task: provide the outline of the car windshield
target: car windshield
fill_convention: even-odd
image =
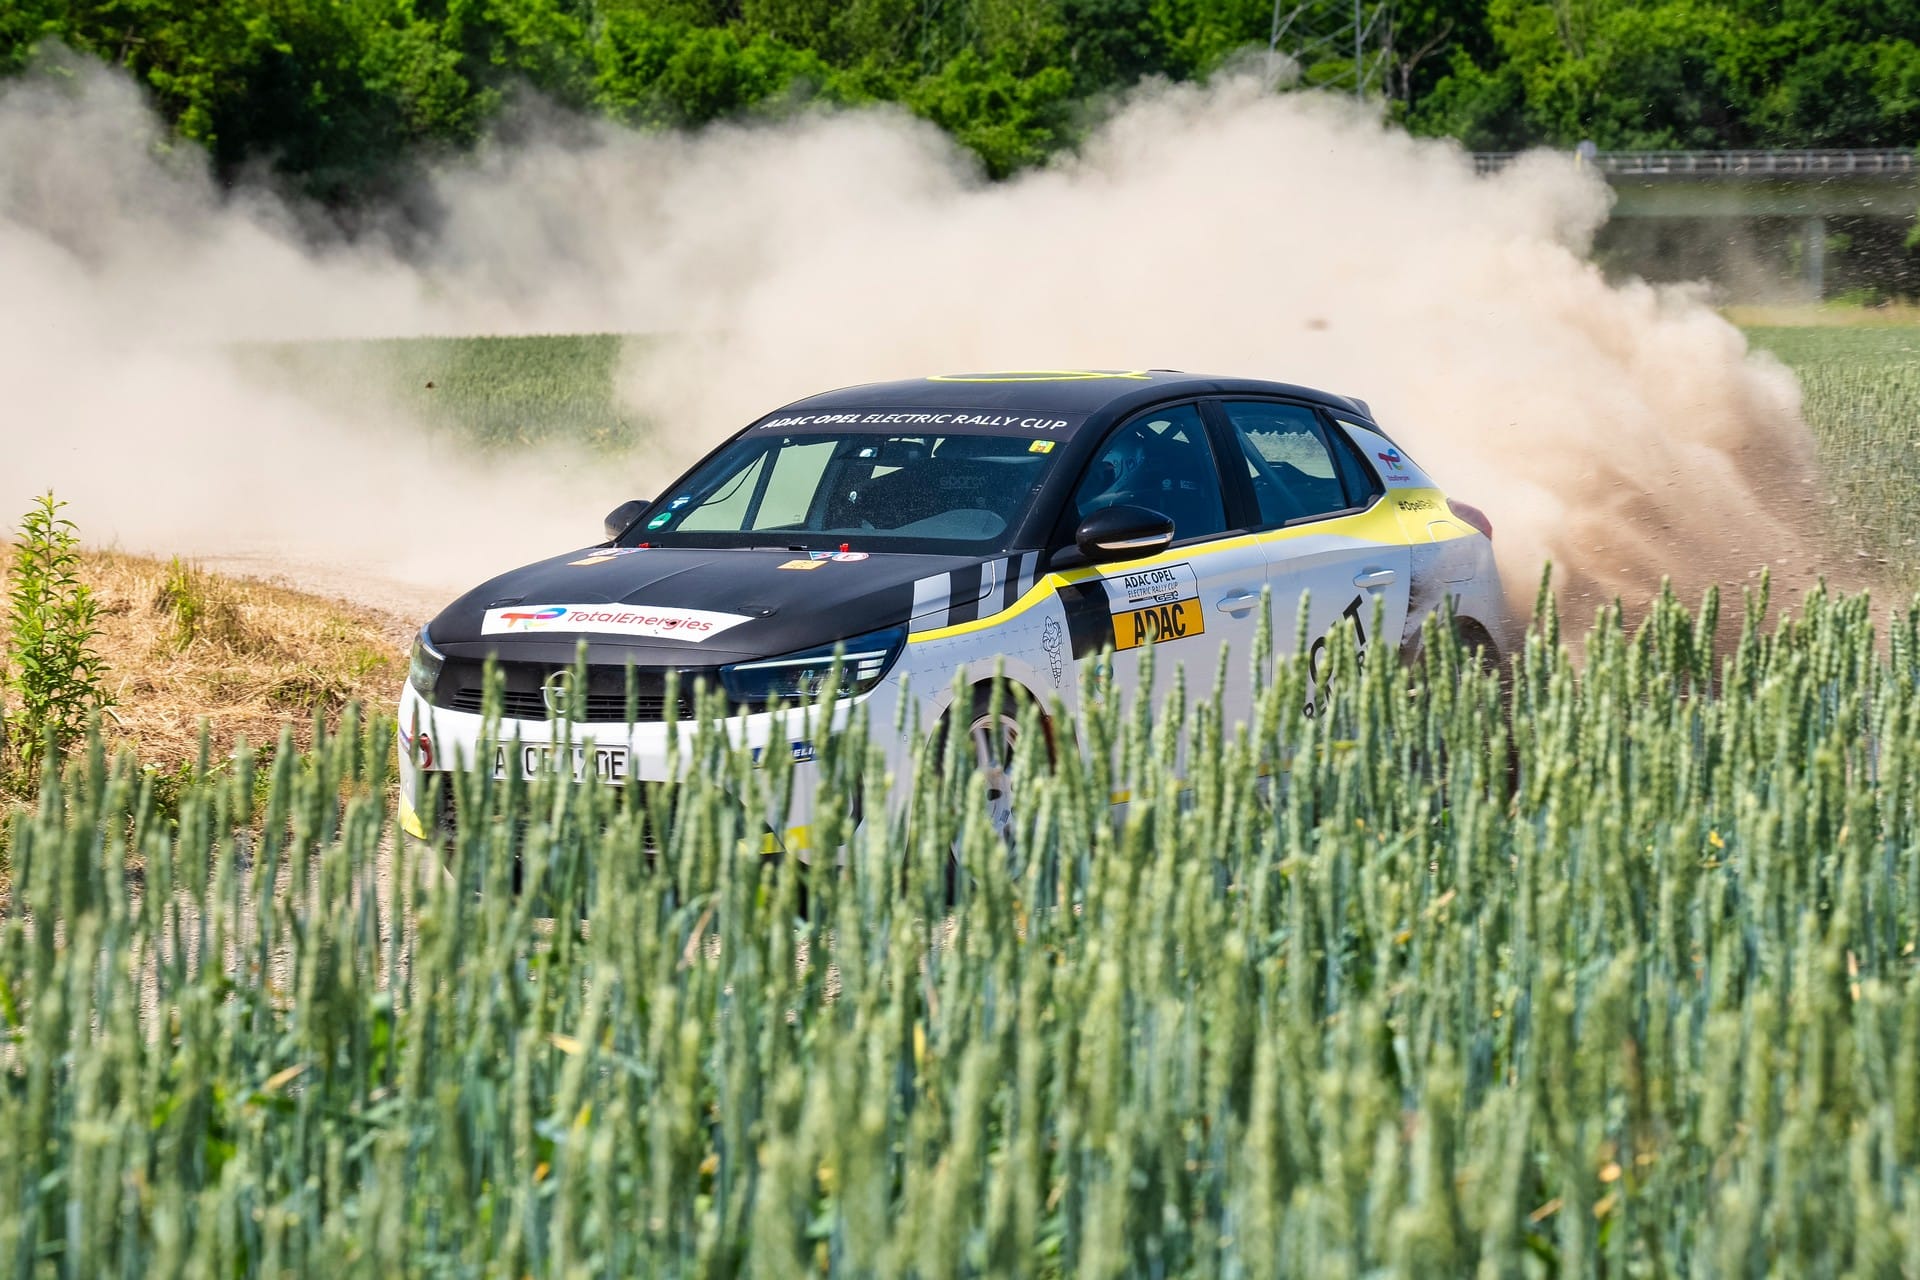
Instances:
[[[660,499],[622,541],[667,546],[761,547],[775,549],[838,549],[984,555],[1004,550],[1053,459],[1054,441],[1029,435],[901,435],[859,432],[778,434],[757,432],[740,439],[703,464]]]

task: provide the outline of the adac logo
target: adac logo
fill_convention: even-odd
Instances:
[[[1385,463],[1390,470],[1396,473],[1403,472],[1402,458],[1396,449],[1391,449],[1377,454],[1378,458]]]
[[[502,620],[509,623],[522,622],[531,624],[555,620],[566,615],[567,609],[563,606],[554,606],[535,611],[523,612],[503,612],[500,616]]]

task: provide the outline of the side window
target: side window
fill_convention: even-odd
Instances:
[[[1335,455],[1355,505],[1365,505],[1376,495],[1384,492],[1384,487],[1364,456],[1364,451],[1356,444],[1348,433],[1349,427],[1359,427],[1364,430],[1377,430],[1335,418],[1336,427],[1332,432]]]
[[[1303,406],[1266,402],[1226,402],[1222,407],[1232,427],[1257,503],[1263,528],[1337,513],[1365,503],[1365,498],[1349,492],[1349,484],[1317,413]]]
[[[1108,437],[1086,472],[1075,494],[1076,521],[1104,507],[1129,504],[1160,512],[1174,521],[1176,541],[1219,534],[1226,530],[1225,508],[1214,459],[1198,410],[1191,404],[1150,411],[1120,426]]]

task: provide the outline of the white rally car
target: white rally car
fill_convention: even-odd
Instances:
[[[884,727],[910,698],[922,727],[958,720],[979,741],[1010,738],[1016,722],[990,723],[984,695],[954,707],[956,670],[979,693],[997,670],[1042,707],[1077,708],[1079,659],[1111,650],[1109,679],[1123,697],[1138,692],[1143,644],[1154,637],[1161,669],[1177,663],[1208,685],[1227,646],[1227,715],[1249,706],[1262,593],[1270,590],[1277,645],[1290,646],[1303,599],[1310,638],[1351,617],[1367,647],[1413,645],[1424,618],[1450,600],[1463,638],[1493,654],[1507,633],[1488,521],[1478,510],[1451,499],[1377,425],[1363,402],[1287,384],[1156,371],[1040,371],[952,375],[842,389],[795,402],[748,425],[649,502],[627,502],[607,519],[605,541],[496,576],[453,603],[420,632],[400,707],[402,826],[420,839],[442,814],[427,812],[433,772],[489,764],[496,773],[565,770],[615,783],[674,779],[667,721],[691,716],[696,681],[725,691],[732,735],[759,750],[788,750],[804,772],[813,753],[768,706],[807,701],[843,653],[841,725],[859,708]],[[483,730],[483,668],[491,659],[504,677],[503,722]],[[805,813],[774,839],[804,849]],[[586,642],[585,689],[572,688],[580,642]]]

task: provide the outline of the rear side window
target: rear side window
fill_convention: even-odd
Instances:
[[[1355,506],[1365,506],[1376,496],[1384,492],[1384,487],[1364,456],[1364,452],[1347,433],[1348,423],[1336,418],[1336,425],[1329,433],[1334,445],[1333,452]],[[1361,427],[1361,429],[1377,432],[1377,428]]]
[[[1335,514],[1365,505],[1369,495],[1353,471],[1355,460],[1343,441],[1334,443],[1318,414],[1304,406],[1272,402],[1225,402],[1222,407],[1232,428],[1257,503],[1262,527],[1273,527]]]

